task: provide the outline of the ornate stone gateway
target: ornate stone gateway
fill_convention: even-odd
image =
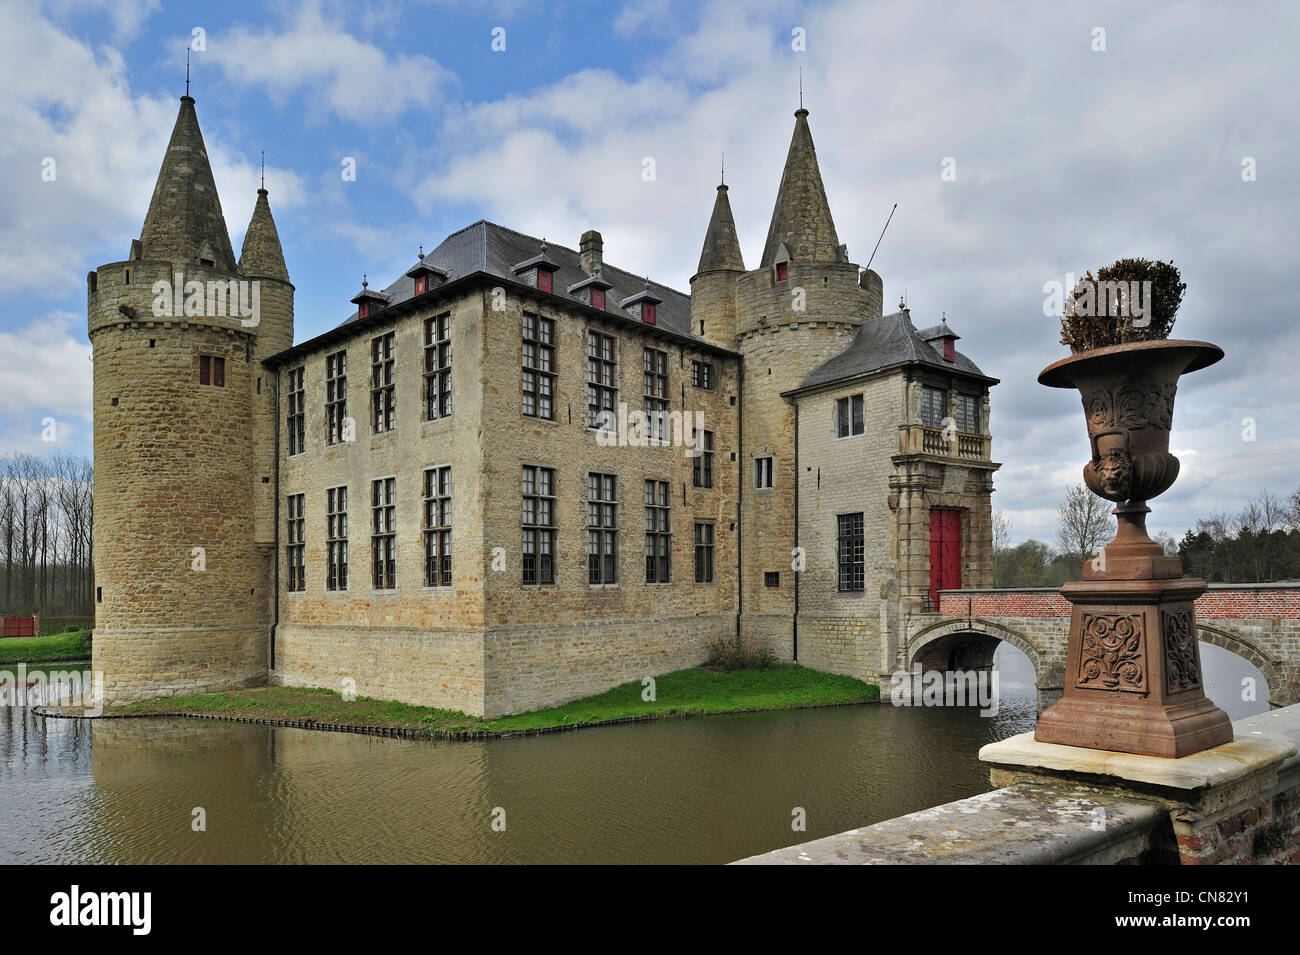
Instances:
[[[1168,489],[1177,477],[1180,462],[1167,450],[1178,376],[1218,362],[1223,350],[1209,343],[1176,340],[1143,342],[1093,349],[1054,363],[1040,374],[1039,382],[1050,387],[1077,387],[1082,395],[1093,456],[1084,469],[1084,480],[1096,494],[1117,503],[1118,534],[1084,570],[1084,580],[1064,585],[1060,593],[1073,604],[1062,698],[1041,714],[1034,737],[1038,741],[1154,756],[1180,757],[1232,741],[1231,721],[1204,695],[1193,604],[1207,589],[1204,580],[1183,578],[1180,558],[1166,555],[1146,532],[1147,501]]]

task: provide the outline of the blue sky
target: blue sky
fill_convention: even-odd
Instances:
[[[967,354],[1003,382],[993,395],[994,457],[1004,462],[994,503],[1012,517],[1015,538],[1051,536],[1056,505],[1088,456],[1077,398],[1038,387],[1036,371],[1063,354],[1053,320],[1042,315],[1043,284],[1131,254],[1175,260],[1189,286],[1175,335],[1218,342],[1229,360],[1184,382],[1174,424],[1184,477],[1155,506],[1151,528],[1181,533],[1199,514],[1234,509],[1261,487],[1288,494],[1300,483],[1297,260],[1299,136],[1293,106],[1297,15],[1288,5],[1145,4],[1136,12],[1121,4],[722,3],[645,0],[603,4],[511,2],[164,4],[155,0],[8,0],[0,10],[0,120],[7,132],[0,154],[0,449],[90,451],[90,370],[85,332],[85,272],[124,257],[139,231],[184,84],[184,47],[199,26],[207,49],[193,53],[193,93],[236,250],[255,200],[260,152],[296,296],[298,341],[344,319],[364,271],[381,287],[450,232],[482,217],[574,247],[585,228],[601,230],[610,262],[686,290],[698,256],[722,153],[746,262],[757,265],[793,121],[799,67],[837,231],[854,261],[864,264],[893,202],[900,206],[876,260],[891,307],[905,293],[918,327],[947,315]],[[57,448],[40,439],[46,417],[59,422]],[[356,182],[340,177],[344,157],[356,159]],[[1256,420],[1256,441],[1241,440],[1244,418]],[[55,180],[41,178],[46,157],[55,159]],[[655,159],[655,179],[642,178],[645,158]],[[505,50],[492,50],[495,29],[504,29]],[[951,157],[957,178],[940,175]]]

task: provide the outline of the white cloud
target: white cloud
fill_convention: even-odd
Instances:
[[[82,340],[85,318],[65,312],[51,312],[14,331],[0,331],[0,404],[11,432],[4,446],[11,449],[15,443],[34,448],[40,443],[47,416],[56,422],[57,445],[63,446],[83,432],[88,434],[92,397],[90,345]],[[41,446],[47,451],[51,449],[48,443]]]
[[[208,38],[208,56],[221,67],[226,81],[237,86],[261,88],[275,102],[301,101],[307,111],[322,103],[340,117],[360,123],[392,119],[413,107],[429,107],[441,101],[455,77],[429,56],[405,54],[390,55],[377,46],[362,41],[326,20],[318,2],[302,7],[288,30],[254,30],[242,27]]]

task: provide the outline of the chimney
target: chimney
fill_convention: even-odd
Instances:
[[[593,274],[602,263],[603,253],[603,242],[601,234],[594,230],[589,230],[581,235],[580,246],[580,253],[581,263],[585,271],[589,274]]]

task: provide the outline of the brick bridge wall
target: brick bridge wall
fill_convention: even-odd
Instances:
[[[1006,641],[1024,651],[1036,669],[1040,710],[1055,701],[1062,689],[1071,605],[1055,588],[941,591],[938,612],[909,616],[898,663],[906,670],[918,661],[925,667],[941,666],[943,660],[991,658],[994,641]],[[1300,583],[1289,582],[1280,584],[1213,585],[1195,604],[1200,639],[1231,651],[1248,660],[1263,673],[1268,686],[1270,704],[1277,708],[1300,702]]]

